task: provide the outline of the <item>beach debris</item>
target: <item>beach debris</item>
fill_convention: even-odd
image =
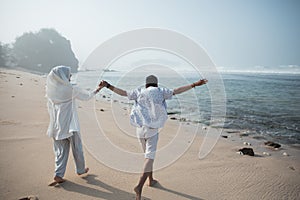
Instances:
[[[101,112],[104,112],[104,109],[100,109]]]
[[[242,133],[238,136],[242,137],[246,137],[250,135],[247,133]]]
[[[172,117],[169,119],[173,120],[177,120],[177,118],[176,117]]]
[[[10,97],[14,98],[16,96],[13,95]]]
[[[276,149],[280,148],[282,146],[279,144],[274,142],[268,141],[264,143],[266,146],[272,147]]]
[[[237,130],[228,130],[230,131],[225,131],[230,134],[235,133],[239,133],[239,131]]]
[[[271,154],[267,152],[263,152],[263,155],[270,156],[271,156]]]
[[[251,146],[251,143],[247,142],[245,142],[242,144],[249,146]]]
[[[22,83],[18,84],[21,86],[24,84]]]
[[[281,155],[285,156],[289,156],[290,155],[286,152],[282,152],[284,153]]]
[[[179,121],[182,122],[186,122],[186,118],[180,118]]]
[[[22,197],[18,199],[20,200],[38,200],[38,197],[34,195],[31,195],[27,197]]]
[[[102,98],[106,98],[105,94],[104,96],[103,94]]]
[[[289,166],[289,169],[294,170],[296,169],[292,166]]]
[[[203,126],[202,129],[203,130],[207,130],[207,127]]]
[[[222,135],[220,136],[227,139],[229,137],[225,135]]]
[[[252,148],[243,148],[238,150],[240,151],[238,152],[241,152],[241,155],[245,155],[254,156],[254,152]]]

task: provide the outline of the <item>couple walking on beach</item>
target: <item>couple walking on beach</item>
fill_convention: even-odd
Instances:
[[[81,100],[88,100],[93,97],[104,87],[119,95],[124,96],[134,101],[130,116],[130,121],[132,125],[136,127],[136,131],[137,137],[144,151],[145,159],[143,169],[143,173],[140,178],[138,184],[134,189],[136,195],[136,199],[141,199],[142,190],[143,186],[147,179],[149,180],[149,186],[154,186],[157,182],[153,177],[153,167],[159,134],[158,129],[163,127],[167,119],[166,100],[171,99],[173,95],[180,94],[193,88],[207,83],[206,79],[199,80],[191,84],[174,89],[170,89],[158,87],[158,79],[153,75],[146,77],[145,88],[138,88],[131,91],[126,91],[116,87],[103,80],[94,91],[90,92],[83,90],[76,86],[71,85],[70,81],[71,75],[71,71],[69,67],[63,66],[58,66],[53,68],[47,77],[46,94],[48,101],[48,110],[50,117],[50,123],[47,133],[49,137],[53,138],[53,145],[55,157],[55,170],[54,181],[51,185],[66,181],[63,179],[66,169],[70,146],[71,146],[76,168],[76,173],[79,175],[87,173],[90,169],[85,167],[85,163],[84,158],[80,133],[80,129],[76,105],[76,99]]]

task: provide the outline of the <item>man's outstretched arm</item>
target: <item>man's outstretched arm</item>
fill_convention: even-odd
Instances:
[[[202,80],[197,80],[199,81],[195,82],[192,84],[187,85],[174,89],[173,94],[174,95],[182,93],[187,91],[197,86],[200,86],[205,84],[209,81],[205,79],[200,79]]]
[[[115,93],[120,95],[123,96],[127,96],[127,92],[126,91],[116,87],[103,80],[102,80],[100,84],[99,83],[99,87],[106,87]]]

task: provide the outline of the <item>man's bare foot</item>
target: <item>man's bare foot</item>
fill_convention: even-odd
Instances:
[[[134,189],[134,190],[136,194],[136,200],[141,200],[141,195],[142,191],[137,185]]]
[[[151,179],[153,180],[149,180],[148,186],[151,187],[155,186],[158,182],[157,180]]]
[[[80,175],[88,173],[89,169],[90,168],[85,168],[85,172],[83,173],[78,173],[76,174]]]
[[[51,183],[47,186],[54,186],[61,183],[65,182],[66,180],[58,176],[55,176],[54,178],[54,182]]]

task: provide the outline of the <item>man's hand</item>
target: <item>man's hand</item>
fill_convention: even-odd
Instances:
[[[110,84],[106,81],[102,80],[99,85],[99,87],[104,88],[102,87],[106,87]]]
[[[192,86],[192,87],[199,86],[200,86],[205,84],[209,81],[205,79],[200,79],[202,80],[199,80],[193,83]]]
[[[107,82],[102,80],[99,84],[97,89],[94,91],[97,93],[104,87],[105,87],[109,84]]]

